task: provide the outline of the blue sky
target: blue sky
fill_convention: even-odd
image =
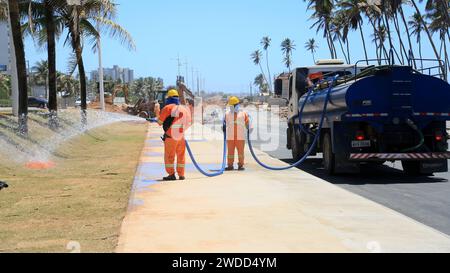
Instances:
[[[136,77],[147,76],[162,77],[167,85],[174,83],[178,71],[176,59],[179,53],[183,63],[188,59],[189,77],[188,83],[192,86],[191,73],[192,65],[205,80],[206,91],[244,92],[249,89],[249,85],[261,70],[250,61],[250,54],[260,47],[260,41],[263,36],[270,36],[272,40],[269,56],[272,73],[281,73],[285,68],[282,63],[281,43],[286,37],[294,40],[297,48],[293,57],[294,67],[313,64],[312,55],[304,49],[305,42],[310,38],[314,38],[319,42],[318,58],[329,58],[329,52],[325,40],[310,27],[312,23],[309,19],[311,12],[306,10],[306,4],[301,0],[229,0],[225,1],[189,0],[117,0],[119,13],[118,22],[131,33],[137,46],[137,51],[130,52],[118,42],[105,37],[103,41],[103,57],[104,67],[110,67],[115,64],[134,69]],[[350,34],[350,40],[353,60],[362,59],[364,55],[358,31]],[[27,49],[27,57],[31,64],[46,57],[45,52],[34,48],[32,40],[28,39],[26,43]],[[71,49],[63,47],[63,38],[58,45],[58,70],[67,71],[67,58]],[[90,51],[90,47],[86,46],[84,56],[87,72],[98,68],[98,57]],[[369,57],[375,57],[370,35],[372,33],[368,27],[365,32],[369,50]],[[424,45],[424,52],[431,54],[428,45]],[[184,76],[186,69],[184,65],[181,70]],[[407,9],[409,15],[412,9]]]

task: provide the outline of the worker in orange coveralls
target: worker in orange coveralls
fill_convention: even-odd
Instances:
[[[165,152],[165,169],[169,176],[163,178],[164,181],[173,181],[177,180],[175,173],[175,168],[180,180],[185,180],[185,159],[186,145],[184,136],[186,131],[191,125],[192,120],[190,110],[186,107],[180,104],[179,94],[177,90],[169,90],[167,98],[166,105],[162,110],[158,119],[149,119],[150,122],[156,122],[163,127],[165,133],[163,137]],[[175,159],[177,160],[177,164],[175,166]]]
[[[229,100],[228,105],[230,109],[227,111],[225,120],[224,129],[226,132],[227,137],[228,157],[228,166],[225,171],[230,171],[234,170],[234,163],[236,158],[235,153],[237,149],[238,155],[238,171],[244,171],[245,159],[245,142],[247,130],[249,129],[249,115],[244,111],[240,107],[240,100],[236,97],[231,97]]]

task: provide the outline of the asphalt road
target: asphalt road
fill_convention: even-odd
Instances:
[[[403,174],[400,161],[394,164],[388,163],[382,166],[365,166],[361,174],[355,175],[350,175],[328,176],[323,170],[321,163],[320,155],[307,161],[299,168],[313,175],[347,190],[392,209],[417,221],[436,229],[450,236],[450,173],[441,173],[431,177],[410,177]],[[277,150],[273,151],[265,151],[274,157],[292,163],[290,151],[286,149],[286,128],[283,124],[279,129],[280,140],[280,144]],[[262,142],[255,142],[254,146],[259,149]]]

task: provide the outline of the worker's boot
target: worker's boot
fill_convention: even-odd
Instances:
[[[234,169],[234,167],[232,166],[227,166],[229,167],[225,168],[225,171],[233,171]]]
[[[185,176],[179,176],[179,180],[182,181],[184,181],[186,179]]]
[[[163,181],[176,181],[177,179],[174,173],[173,175],[169,175],[169,176],[163,178]]]
[[[244,166],[239,166],[238,171],[245,171],[246,170]]]

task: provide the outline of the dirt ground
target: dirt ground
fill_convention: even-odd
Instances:
[[[129,196],[134,176],[143,145],[147,126],[141,123],[116,123],[90,132],[67,142],[58,151],[59,156],[55,162],[56,167],[46,171],[27,170],[24,166],[9,163],[5,160],[0,160],[0,180],[6,181],[10,187],[0,192],[0,252],[70,252],[71,246],[82,252],[113,252],[117,244],[119,230],[128,205]]]

